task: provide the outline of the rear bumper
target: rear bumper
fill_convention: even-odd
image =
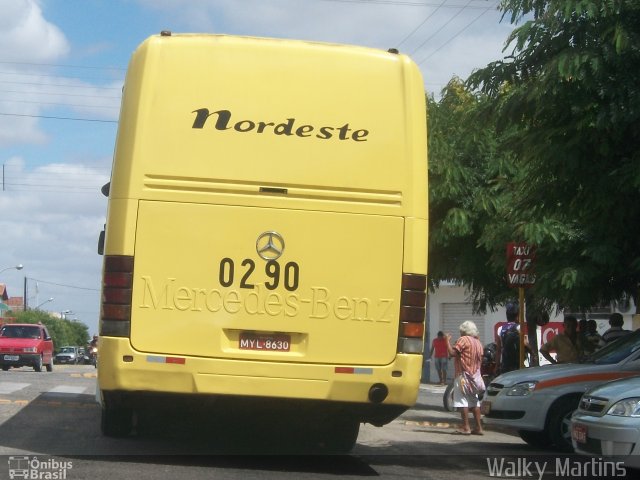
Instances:
[[[577,442],[575,438],[571,438],[576,453],[586,455],[612,457],[622,459],[627,467],[640,468],[640,423],[633,418],[611,416],[597,417],[576,412],[572,418],[572,425],[579,425],[587,431],[585,442]]]
[[[76,364],[80,361],[78,359],[69,357],[56,357],[58,356],[54,357],[54,363],[61,364]]]
[[[138,352],[132,349],[128,338],[102,337],[98,375],[99,388],[105,396],[115,396],[120,400],[133,402],[136,398],[151,394],[207,395],[300,400],[307,403],[317,401],[339,405],[352,412],[361,412],[360,420],[378,424],[388,423],[414,404],[417,398],[422,365],[422,355],[399,355],[392,364],[383,366],[339,365],[244,361],[191,357],[172,357]],[[386,385],[389,393],[382,403],[374,403],[369,398],[371,387],[379,384]],[[341,367],[356,367],[347,370]]]
[[[8,354],[4,353],[0,355],[0,366],[20,367],[25,366],[30,366],[32,367],[38,364],[41,355],[36,353],[32,354]]]

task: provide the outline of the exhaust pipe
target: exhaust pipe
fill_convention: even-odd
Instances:
[[[379,384],[375,384],[370,388],[368,397],[371,402],[378,404],[383,402],[387,398],[389,391],[387,386],[383,384],[377,383]]]

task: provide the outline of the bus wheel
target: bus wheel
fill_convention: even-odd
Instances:
[[[129,435],[132,429],[133,423],[133,412],[130,408],[116,407],[108,407],[103,405],[101,413],[101,430],[103,435],[111,437],[125,437]]]
[[[329,453],[340,454],[345,454],[350,452],[356,444],[360,426],[360,422],[358,420],[342,418],[332,422],[323,429],[322,434],[322,439],[321,444],[323,449]]]

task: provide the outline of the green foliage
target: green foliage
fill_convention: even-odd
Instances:
[[[22,312],[16,312],[15,317],[15,323],[42,323],[46,326],[53,340],[55,350],[67,345],[84,346],[89,342],[89,338],[88,327],[84,323],[57,318],[41,310],[29,310]]]
[[[429,101],[431,232],[430,272],[434,283],[446,278],[456,278],[470,286],[479,307],[493,304],[508,294],[502,283],[505,267],[504,244],[508,241],[526,241],[538,245],[537,271],[538,281],[531,293],[545,302],[586,309],[597,303],[633,295],[637,306],[640,280],[640,201],[640,51],[640,2],[628,0],[591,1],[587,0],[504,0],[501,5],[504,16],[519,25],[508,39],[509,56],[473,73],[465,85],[455,78],[445,89],[441,101]]]
[[[503,222],[504,212],[512,208],[512,178],[518,173],[513,167],[513,158],[500,149],[500,141],[492,125],[479,121],[477,116],[484,99],[470,93],[461,80],[454,77],[443,91],[440,101],[429,99],[428,111],[430,205],[430,237],[429,276],[432,289],[444,280],[463,283],[471,288],[479,300],[479,308],[483,309],[496,303],[504,289],[504,269],[500,262],[504,255],[504,243],[510,240],[510,228]],[[503,246],[499,253],[494,247],[501,242]]]

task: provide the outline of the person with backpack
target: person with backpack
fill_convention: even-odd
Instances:
[[[506,308],[506,313],[507,323],[500,327],[496,340],[497,347],[496,350],[496,360],[497,372],[500,374],[519,369],[520,365],[520,341],[518,319],[519,308],[517,304],[513,303],[507,303]]]

